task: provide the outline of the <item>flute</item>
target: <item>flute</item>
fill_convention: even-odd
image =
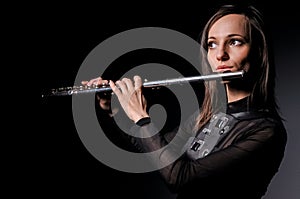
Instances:
[[[175,84],[180,84],[198,81],[208,81],[220,79],[220,80],[225,81],[232,79],[238,78],[242,78],[244,76],[245,72],[244,70],[240,71],[234,72],[214,73],[206,75],[187,77],[176,78],[163,80],[151,81],[146,81],[143,83],[143,87],[149,88],[150,87],[169,86]],[[55,89],[53,89],[47,93],[42,95],[42,97],[51,96],[62,96],[78,94],[86,93],[107,92],[112,92],[112,90],[110,86],[106,84],[106,85],[81,86],[64,87]]]

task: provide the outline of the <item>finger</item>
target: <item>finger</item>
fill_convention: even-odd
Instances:
[[[100,84],[101,84],[102,80],[103,81],[101,77],[97,77],[99,78],[94,79],[91,83],[90,85],[92,85],[96,86]]]
[[[144,98],[143,94],[142,93],[142,81],[141,77],[136,75],[136,76],[133,77],[134,80],[135,90],[136,91],[138,95],[137,95],[140,102],[142,102]]]
[[[88,82],[86,85],[89,86],[93,85],[97,85],[100,83],[98,82],[102,80],[102,78],[100,77],[92,79],[89,81]]]
[[[96,84],[94,83],[96,86],[100,85],[104,87],[108,85],[109,83],[109,81],[107,80],[99,80]]]
[[[89,81],[82,81],[81,83],[82,85],[86,85]]]
[[[110,79],[109,84],[112,90],[117,96],[118,97],[122,94],[120,90],[112,80],[111,81]],[[118,80],[116,83],[119,82]]]
[[[123,94],[128,94],[129,91],[128,90],[127,83],[129,85],[128,81],[130,80],[128,78],[124,78],[121,80],[116,82],[117,87],[119,87],[119,88]]]
[[[127,78],[123,78],[122,80],[125,84],[127,88],[127,91],[130,93],[134,92],[134,86],[132,80]]]
[[[142,81],[141,77],[136,75],[137,76],[134,76],[133,80],[134,78],[134,86],[135,90],[140,89],[142,86]]]

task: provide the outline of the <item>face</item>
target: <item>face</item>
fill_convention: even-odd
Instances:
[[[248,72],[250,65],[247,59],[250,49],[250,45],[247,38],[248,36],[246,30],[246,20],[243,15],[235,14],[231,14],[223,17],[218,20],[213,24],[208,33],[208,41],[207,39],[208,47],[208,61],[210,64],[213,72],[220,72],[229,71],[233,72],[242,70],[243,69]]]

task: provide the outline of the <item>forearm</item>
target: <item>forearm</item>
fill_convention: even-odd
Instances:
[[[149,124],[142,127],[135,127],[132,129],[135,133],[143,136],[144,137],[153,135],[151,138],[135,139],[138,144],[143,150],[144,153],[148,153],[154,151],[158,152],[156,156],[151,156],[151,160],[160,171],[166,182],[175,190],[177,190],[187,183],[196,179],[203,183],[211,177],[219,179],[224,179],[224,176],[230,176],[238,178],[242,175],[249,174],[249,178],[255,177],[257,174],[256,172],[264,168],[266,173],[277,165],[272,162],[270,153],[276,149],[274,144],[278,138],[273,137],[273,129],[258,129],[247,137],[243,137],[242,141],[237,141],[224,149],[216,151],[203,158],[195,160],[188,158],[185,154],[185,148],[184,143],[186,143],[189,136],[183,136],[187,134],[184,129],[179,130],[174,138],[169,144],[163,136],[156,134],[157,130],[153,124]]]

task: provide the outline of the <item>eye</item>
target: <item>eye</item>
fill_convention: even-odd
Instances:
[[[229,43],[229,45],[234,46],[241,46],[244,42],[238,39],[231,39]]]
[[[217,44],[215,42],[211,41],[209,41],[208,44],[207,44],[209,49],[213,49],[216,48]]]

